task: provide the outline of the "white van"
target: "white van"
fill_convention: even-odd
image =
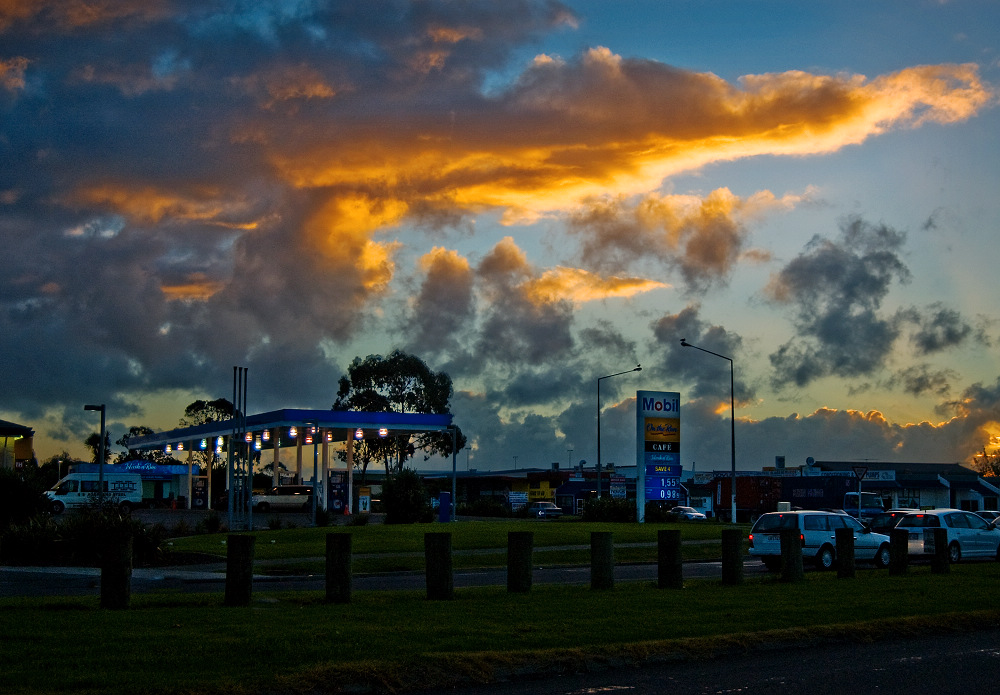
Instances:
[[[63,478],[45,493],[50,501],[52,513],[59,514],[67,508],[76,508],[94,504],[98,501],[99,483],[99,473],[71,473]],[[142,477],[135,473],[105,473],[104,478],[105,499],[113,502],[123,511],[129,511],[142,505]]]

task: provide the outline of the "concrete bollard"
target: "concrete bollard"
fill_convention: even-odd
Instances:
[[[122,531],[113,533],[104,539],[101,561],[100,608],[123,610],[128,608],[130,604],[132,569],[133,569],[133,538],[131,532]]]
[[[526,593],[530,591],[532,583],[533,532],[528,531],[508,532],[507,571],[507,590],[511,593]]]
[[[781,529],[780,534],[781,556],[781,581],[790,583],[804,581],[804,571],[802,554],[801,535],[799,529]]]
[[[854,528],[839,528],[835,530],[837,563],[837,574],[838,578],[855,578],[856,574]]]
[[[454,595],[452,551],[452,534],[447,532],[425,533],[425,571],[427,600],[452,600]]]
[[[908,568],[908,550],[909,534],[907,529],[902,529],[894,528],[890,530],[890,557],[889,572],[890,576],[897,576],[906,575]]]
[[[674,529],[666,530],[660,529],[657,534],[658,580],[657,584],[659,589],[683,589],[683,562],[681,544],[681,531]]]
[[[253,578],[253,566],[255,537],[251,535],[231,534],[227,536],[227,564],[225,588],[224,605],[229,606],[249,606],[251,602]]]
[[[722,584],[727,585],[740,585],[743,580],[743,532],[738,529],[723,529],[721,534],[722,548]]]
[[[352,533],[328,533],[326,537],[326,602],[344,604],[351,602],[352,582]]]
[[[950,561],[947,534],[947,529],[943,528],[934,528],[923,531],[926,535],[930,531],[933,539],[934,551],[930,561],[931,573],[936,574],[948,574],[950,571]]]
[[[591,532],[591,588],[597,590],[613,589],[614,585],[614,563],[613,536],[611,532]]]

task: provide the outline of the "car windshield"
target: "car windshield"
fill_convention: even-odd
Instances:
[[[770,513],[760,517],[752,529],[756,532],[776,531],[782,529],[792,529],[799,528],[794,514]]]

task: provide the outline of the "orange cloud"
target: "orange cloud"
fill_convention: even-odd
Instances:
[[[303,100],[322,99],[330,99],[336,96],[339,91],[316,69],[304,63],[298,65],[276,67],[254,75],[232,79],[232,83],[248,93],[257,95],[263,107],[269,110],[279,103]]]
[[[161,284],[161,290],[169,301],[206,301],[224,288],[225,283],[208,280],[203,273],[192,273],[187,282],[176,284]]]
[[[157,224],[164,220],[208,223],[218,226],[249,230],[257,227],[258,221],[234,221],[249,215],[249,205],[244,201],[222,201],[220,192],[210,188],[199,189],[192,194],[180,194],[152,187],[132,188],[119,184],[108,183],[79,190],[69,197],[71,203],[101,206],[105,206],[134,221],[145,224]]]
[[[544,272],[541,277],[525,283],[524,290],[528,299],[537,304],[568,300],[578,304],[595,300],[619,297],[626,298],[656,289],[670,287],[666,283],[640,278],[602,277],[582,269],[558,267]]]
[[[0,88],[8,90],[12,92],[24,88],[25,85],[24,74],[30,61],[26,58],[22,57],[15,57],[5,60],[0,60]]]
[[[376,230],[396,224],[405,214],[408,208],[401,201],[376,199],[361,195],[330,198],[306,223],[306,248],[319,253],[332,268],[360,274],[360,283],[367,291],[380,291],[386,287],[393,277],[395,265],[391,257],[401,244],[394,242],[376,242],[371,237]]]
[[[164,16],[168,8],[166,0],[0,0],[0,32],[17,22],[35,20],[53,24],[62,29],[70,29],[102,24],[122,19],[137,19],[149,21]]]
[[[733,85],[712,74],[688,72],[650,61],[626,59],[598,47],[573,64],[547,57],[535,61],[511,90],[489,103],[490,109],[456,114],[453,119],[411,119],[404,129],[390,116],[375,130],[370,123],[317,134],[305,145],[272,152],[273,161],[283,176],[299,187],[346,186],[354,188],[395,187],[400,198],[418,197],[432,204],[475,212],[491,208],[502,209],[506,223],[523,222],[566,210],[611,191],[625,196],[653,192],[668,177],[712,163],[762,155],[804,155],[828,153],[898,127],[917,127],[929,121],[947,123],[969,118],[989,104],[994,96],[972,65],[919,66],[871,79],[858,75],[815,75],[799,71],[748,76]]]

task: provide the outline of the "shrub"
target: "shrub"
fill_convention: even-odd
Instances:
[[[497,500],[491,499],[480,499],[459,505],[457,513],[468,516],[489,517],[499,517],[503,518],[510,517],[511,513],[507,505]]]
[[[211,510],[196,526],[196,533],[211,534],[222,532],[223,528],[222,519],[216,510]]]
[[[46,487],[45,482],[35,468],[26,468],[22,471],[5,468],[0,468],[0,532],[13,524],[26,524],[28,520],[49,510],[49,502],[44,494]]]
[[[588,500],[584,507],[582,518],[586,521],[595,521],[624,523],[635,522],[637,518],[635,501],[624,499],[601,498]]]
[[[658,501],[650,501],[646,503],[645,512],[645,521],[649,523],[656,523],[673,522],[678,520],[678,516],[668,510],[671,508]]]
[[[18,524],[11,525],[4,531],[0,540],[1,562],[10,565],[31,565],[36,566],[54,564],[65,564],[59,551],[62,546],[59,542],[59,526],[48,515],[38,515]]]
[[[354,526],[364,526],[368,525],[370,519],[370,515],[366,513],[359,513],[348,516],[349,522],[348,520],[349,525]]]
[[[433,513],[426,490],[418,474],[410,469],[404,469],[384,482],[381,499],[386,515],[385,524],[405,524],[421,522],[429,522],[433,520]]]

